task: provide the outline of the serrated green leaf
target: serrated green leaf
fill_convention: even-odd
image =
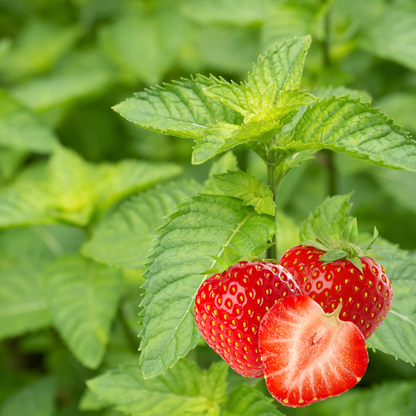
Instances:
[[[221,404],[226,400],[227,383],[226,379],[228,374],[229,368],[228,364],[222,360],[217,362],[212,363],[208,371],[204,372],[202,382],[202,390],[204,394],[211,402]]]
[[[75,356],[86,366],[94,369],[98,367],[104,357],[106,345],[109,337],[110,326],[115,314],[121,290],[121,273],[116,270],[83,258],[78,255],[61,257],[47,266],[44,275],[47,295],[56,328]]]
[[[215,156],[239,145],[243,145],[250,148],[258,149],[258,142],[263,143],[269,143],[271,138],[280,132],[283,126],[277,121],[270,121],[266,122],[261,122],[244,125],[240,125],[224,123],[220,123],[208,126],[202,133],[200,137],[196,138],[196,143],[192,157],[192,164],[201,164]],[[259,151],[263,150],[260,147]]]
[[[395,263],[385,263],[386,274],[392,282],[393,286],[394,294],[392,309],[376,331],[366,342],[369,347],[375,348],[408,362],[416,365],[416,259],[409,256],[407,257],[401,255],[402,251],[396,248],[397,253],[392,258],[384,249],[382,254],[389,260],[393,260]]]
[[[187,197],[202,191],[203,187],[194,181],[169,183],[134,197],[124,202],[114,211],[97,224],[93,230],[91,238],[83,245],[82,254],[95,260],[109,265],[135,269],[143,269],[146,258],[154,243],[153,241],[158,235],[156,229],[162,226],[165,222],[164,217],[169,214]]]
[[[108,407],[108,402],[102,399],[98,398],[98,396],[93,393],[89,388],[86,388],[83,394],[79,403],[79,409],[82,411],[97,411],[105,408]]]
[[[223,388],[225,391],[225,381],[222,367],[214,363],[214,368],[207,373],[199,369],[195,364],[182,360],[163,375],[150,380],[144,380],[141,370],[137,365],[121,366],[116,370],[109,371],[103,375],[88,381],[88,387],[97,395],[115,406],[115,409],[133,416],[164,416],[168,414],[173,416],[192,415],[219,415],[219,404],[215,399],[223,399]]]
[[[348,97],[331,98],[320,101],[306,110],[295,127],[291,142],[286,147],[282,145],[282,150],[289,153],[309,149],[321,149],[325,148],[346,154],[352,157],[365,160],[369,163],[385,167],[416,171],[416,141],[410,138],[408,134],[403,132],[375,108],[371,108],[369,104],[360,103],[358,99],[352,99]]]
[[[160,235],[150,257],[149,269],[146,273],[147,280],[145,287],[147,292],[142,304],[144,311],[141,351],[141,359],[144,377],[149,378],[159,375],[185,355],[201,338],[194,322],[193,307],[196,293],[204,279],[199,273],[213,267],[215,263],[206,256],[213,255],[222,257],[225,247],[230,246],[237,250],[242,256],[249,255],[253,249],[269,240],[275,231],[275,225],[270,217],[256,214],[252,208],[243,206],[239,200],[224,196],[202,195],[190,198],[181,205],[178,211],[170,216],[168,224],[160,229]]]
[[[45,265],[45,260],[26,259],[21,256],[17,262],[6,262],[3,256],[0,268],[0,338],[5,338],[20,335],[29,331],[37,330],[50,325],[52,320],[45,294],[43,290],[42,271]]]
[[[276,45],[273,49],[266,52],[265,56],[260,56],[258,63],[253,66],[253,70],[248,76],[248,83],[252,88],[260,93],[264,92],[270,84],[276,82],[276,88],[278,92],[299,89],[305,58],[311,42],[310,35],[302,38],[295,38],[287,41],[285,39],[280,45]]]
[[[181,169],[178,165],[125,160],[116,164],[104,163],[98,165],[89,163],[82,159],[74,151],[61,147],[57,147],[47,164],[34,164],[21,174],[14,183],[0,191],[0,227],[54,222],[59,220],[79,225],[86,225],[90,220],[93,214],[98,214],[122,198],[134,192],[140,191],[172,177],[180,173]]]
[[[228,151],[217,160],[213,163],[210,169],[208,178],[204,184],[204,192],[211,194],[221,195],[222,193],[221,191],[215,184],[214,176],[218,174],[225,173],[229,171],[236,171],[238,168],[237,159],[232,151]]]
[[[351,193],[346,195],[340,195],[332,197],[327,197],[321,205],[317,207],[314,213],[310,213],[307,220],[301,223],[300,228],[300,240],[315,240],[315,235],[313,231],[313,225],[318,216],[330,231],[331,236],[333,240],[341,240],[342,230],[344,225],[349,219],[349,212],[352,206],[352,204],[348,202],[352,194]]]
[[[36,381],[27,386],[20,389],[5,399],[0,408],[0,415],[3,416],[29,415],[34,416],[52,416],[55,414],[56,402],[56,392],[57,388],[56,383],[50,376]]]
[[[37,153],[47,153],[51,152],[57,140],[56,135],[34,114],[8,93],[0,89],[0,145],[16,149],[36,152]]]
[[[265,416],[284,416],[280,411],[279,412],[273,403],[273,400],[265,396],[258,390],[254,387],[244,385],[241,385],[231,392],[226,403],[225,403],[223,411],[221,412],[221,416],[256,416],[260,415]]]
[[[240,170],[221,174],[214,177],[215,185],[226,195],[231,196],[243,200],[244,205],[253,205],[256,211],[260,214],[264,213],[273,216],[275,212],[275,204],[273,198],[273,194],[269,187],[264,186],[261,180],[258,180],[253,176]]]
[[[131,98],[115,106],[114,110],[130,121],[143,128],[162,133],[185,138],[197,138],[201,135],[207,124],[211,124],[216,122],[239,123],[243,120],[238,113],[219,101],[206,96],[203,89],[214,85],[218,85],[219,81],[213,77],[207,78],[199,75],[189,80],[173,81],[172,84],[166,84],[162,87],[158,86],[137,94]]]
[[[224,248],[224,257],[225,261],[228,265],[232,265],[238,262],[238,261],[241,257],[240,253],[236,250],[233,248],[229,246],[228,246]]]

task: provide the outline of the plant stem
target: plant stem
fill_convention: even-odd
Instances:
[[[273,194],[273,201],[276,203],[277,194],[280,187],[281,182],[282,178],[282,175],[277,175],[277,168],[276,170],[277,162],[267,162],[267,183],[271,190]],[[272,259],[277,259],[277,248],[275,243],[274,245],[268,248],[267,253],[267,258]],[[276,235],[274,235],[272,242],[276,243]],[[276,217],[274,214],[274,220],[276,223]]]

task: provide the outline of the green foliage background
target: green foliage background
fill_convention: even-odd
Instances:
[[[333,210],[348,218],[348,196],[340,196],[324,203],[326,196],[350,195],[351,214],[357,216],[363,240],[375,225],[383,238],[384,257],[393,261],[391,272],[400,313],[412,319],[405,323],[396,315],[371,338],[370,367],[358,387],[341,396],[303,409],[286,409],[269,400],[263,381],[244,379],[218,363],[219,357],[194,333],[188,334],[176,348],[186,351],[198,345],[162,377],[145,380],[138,365],[141,324],[138,306],[142,299],[146,258],[159,235],[156,231],[185,199],[199,192],[231,194],[225,179],[211,177],[237,167],[250,173],[253,190],[261,178],[265,184],[266,171],[260,158],[242,147],[197,167],[190,164],[193,141],[137,128],[110,108],[147,87],[196,74],[220,76],[238,82],[245,79],[259,55],[283,40],[312,34],[313,42],[306,61],[301,87],[320,98],[348,93],[378,107],[406,131],[416,135],[416,3],[412,0],[177,0],[0,0],[0,416],[17,415],[53,416],[78,415],[114,416],[124,413],[136,415],[273,415],[277,414],[322,415],[416,415],[416,371],[410,363],[416,363],[416,276],[416,173],[373,166],[340,153],[323,150],[290,171],[282,185],[277,202],[278,253],[306,237],[315,214],[325,218],[336,232],[340,218],[334,218]],[[224,199],[192,197],[172,219],[179,222],[190,204],[198,208],[208,201],[219,210]],[[266,188],[254,199],[241,195],[247,205],[255,204],[261,214],[271,212]],[[263,241],[272,231],[266,217],[254,214],[251,221],[264,229]],[[237,223],[249,208],[230,207],[230,215]],[[406,345],[394,340],[395,329]],[[196,265],[203,271],[209,263]],[[401,251],[386,242],[397,244]]]

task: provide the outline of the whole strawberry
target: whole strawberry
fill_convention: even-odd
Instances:
[[[257,261],[246,262],[242,261],[230,267],[222,273],[216,274],[207,279],[201,286],[196,296],[195,307],[195,320],[198,328],[206,341],[235,371],[244,376],[254,378],[263,377],[263,369],[258,344],[258,333],[260,322],[267,311],[283,297],[301,293],[292,276],[280,265],[273,263]]]
[[[353,322],[361,331],[366,338],[370,337],[385,318],[391,308],[393,293],[392,285],[386,274],[385,269],[372,258],[381,258],[373,253],[364,253],[378,236],[376,229],[373,241],[364,249],[357,246],[357,229],[356,220],[352,219],[343,230],[342,241],[332,241],[328,231],[319,219],[314,223],[314,231],[317,237],[317,241],[306,241],[284,253],[280,260],[281,264],[291,273],[301,289],[302,293],[311,297],[328,313],[333,312],[341,302],[343,307],[339,316],[341,320]]]

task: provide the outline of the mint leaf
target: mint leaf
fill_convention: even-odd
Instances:
[[[49,110],[57,110],[57,106],[62,106],[73,102],[73,101],[99,93],[108,88],[114,81],[114,71],[105,60],[102,55],[92,48],[81,52],[74,52],[69,59],[51,74],[35,78],[19,84],[12,88],[12,95],[28,107],[39,113]]]
[[[110,326],[115,314],[121,290],[121,276],[119,271],[83,258],[78,255],[61,257],[47,266],[44,275],[47,296],[56,328],[72,352],[85,366],[94,369],[99,366],[104,356],[109,336]]]
[[[116,164],[104,163],[96,165],[85,161],[77,154],[71,150],[58,146],[47,163],[34,164],[28,168],[17,178],[15,182],[0,191],[0,227],[44,223],[59,220],[83,226],[89,223],[93,214],[99,214],[117,201],[130,194],[145,189],[180,173],[181,169],[178,165],[125,160]]]
[[[2,289],[0,292],[0,339],[19,335],[45,327],[50,326],[52,319],[43,289],[42,270],[45,265],[45,261],[39,260],[32,260],[21,257],[18,262],[14,262],[6,261],[4,254],[0,266],[0,285]]]
[[[7,55],[7,59],[5,59],[0,67],[0,74],[7,82],[14,82],[22,78],[43,73],[47,71],[70,49],[77,39],[80,33],[79,26],[67,27],[59,26],[51,22],[41,21],[37,19],[31,19],[19,34]]]
[[[56,409],[56,397],[57,389],[56,382],[50,377],[45,377],[34,382],[18,390],[5,399],[0,408],[0,412],[1,416],[15,416],[20,415],[43,416],[54,416]]]
[[[134,416],[164,416],[168,414],[173,416],[194,415],[219,416],[220,410],[219,406],[225,394],[226,363],[214,364],[208,372],[201,371],[195,364],[185,360],[181,360],[163,375],[150,380],[144,380],[141,369],[137,365],[121,366],[117,369],[108,372],[87,382],[89,388],[99,397],[115,406],[115,410]]]
[[[340,240],[342,237],[342,232],[344,225],[350,218],[349,214],[352,204],[348,202],[352,194],[352,193],[345,195],[340,195],[332,197],[327,197],[323,203],[315,209],[314,213],[310,213],[308,217],[300,226],[300,240],[310,240],[315,241],[316,237],[313,230],[313,226],[317,218],[319,218],[329,230],[331,238],[334,240]]]
[[[243,384],[238,387],[230,393],[227,401],[224,406],[224,410],[222,411],[221,416],[256,416],[260,415],[269,416],[284,416],[275,406],[272,399],[267,397],[254,387]]]
[[[289,153],[310,149],[321,149],[325,148],[346,154],[354,158],[363,159],[372,164],[386,167],[416,171],[416,142],[403,132],[389,120],[377,109],[372,108],[367,104],[360,103],[358,99],[351,99],[347,97],[333,98],[319,102],[312,107],[308,108],[297,124],[293,132],[292,141],[285,146],[277,147]]]
[[[310,35],[302,38],[296,38],[284,41],[273,49],[266,52],[265,56],[260,56],[257,64],[254,65],[252,71],[248,76],[248,84],[255,90],[262,94],[266,91],[270,84],[276,82],[276,89],[279,96],[281,91],[295,90],[299,88],[301,80],[305,58],[311,42]]]
[[[397,253],[391,258],[395,263],[384,263],[387,275],[392,282],[394,293],[392,308],[387,317],[376,331],[366,342],[369,347],[375,348],[392,355],[405,361],[414,364],[416,363],[416,269],[416,258],[409,256],[403,258],[399,249],[395,249]],[[385,249],[380,253],[388,259]]]
[[[52,151],[55,143],[57,143],[57,138],[53,131],[43,124],[39,118],[17,100],[11,96],[6,91],[0,90],[0,145],[17,149],[42,153],[48,153]]]
[[[162,133],[185,138],[199,138],[207,124],[218,122],[234,123],[239,124],[243,118],[236,112],[219,101],[206,96],[203,89],[214,85],[218,85],[220,81],[213,77],[207,78],[199,75],[189,80],[173,81],[172,84],[166,84],[162,87],[158,86],[137,94],[131,98],[115,106],[114,110],[130,121],[143,128]]]
[[[264,146],[259,146],[259,142],[267,145],[273,137],[280,132],[283,126],[279,121],[267,121],[242,125],[223,123],[211,125],[203,131],[202,135],[196,139],[196,145],[192,157],[192,164],[201,164],[215,156],[239,145],[258,150],[260,152],[264,151]]]
[[[165,222],[164,217],[174,211],[175,207],[181,203],[185,198],[198,192],[202,191],[202,186],[193,181],[175,183],[169,183],[134,197],[122,203],[116,210],[99,222],[93,230],[90,240],[83,245],[82,254],[95,260],[109,265],[135,269],[144,269],[144,264],[147,256],[154,243],[153,241],[158,235],[156,229],[162,226]]]
[[[386,8],[384,12],[372,20],[370,25],[368,21],[363,24],[357,41],[360,47],[369,52],[377,56],[394,61],[406,66],[412,70],[416,70],[416,57],[414,47],[416,39],[416,13],[392,5]]]
[[[155,377],[173,365],[191,349],[201,338],[194,321],[193,310],[195,296],[205,277],[199,274],[213,267],[217,263],[208,256],[222,257],[226,246],[231,246],[243,256],[248,255],[257,247],[269,240],[277,228],[270,217],[256,214],[254,209],[242,205],[241,201],[225,196],[200,195],[190,198],[181,205],[178,211],[170,216],[167,224],[160,229],[160,234],[150,256],[149,268],[145,276],[147,280],[144,286],[147,292],[142,304],[144,311],[141,348],[142,352],[141,359],[143,371],[145,378]]]
[[[208,178],[204,184],[204,191],[205,193],[221,195],[222,193],[220,189],[216,186],[215,181],[215,175],[223,173],[227,173],[229,171],[236,171],[238,168],[237,159],[231,150],[229,151],[213,162],[209,172]]]
[[[244,205],[254,205],[256,211],[260,214],[264,213],[273,216],[275,212],[275,204],[273,200],[273,194],[269,187],[264,186],[261,180],[258,180],[253,176],[240,170],[214,176],[215,185],[226,195],[234,197],[243,200]]]

